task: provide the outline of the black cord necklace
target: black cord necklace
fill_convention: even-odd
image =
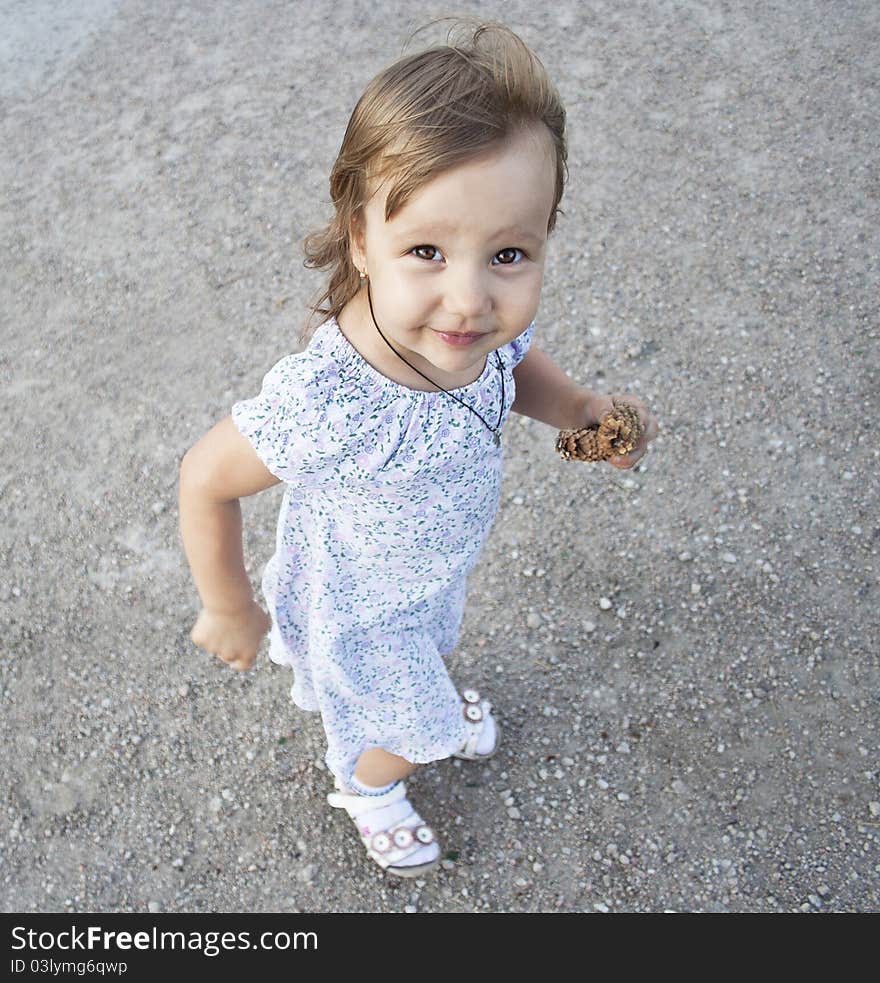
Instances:
[[[444,389],[411,364],[395,349],[384,335],[379,327],[374,315],[371,296],[370,284],[368,279],[362,272],[361,279],[367,279],[368,300],[372,319],[380,335],[392,351],[396,354],[411,368],[421,376],[476,415],[493,435],[495,446],[501,446],[501,432],[500,427],[504,409],[505,397],[504,371],[502,361],[499,354],[495,351],[496,358],[501,375],[502,391],[498,422],[494,430],[477,411],[450,392]]]

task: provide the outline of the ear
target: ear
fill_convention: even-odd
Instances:
[[[349,235],[349,247],[351,259],[354,266],[360,271],[365,271],[366,265],[365,232],[363,214],[361,213],[354,216],[352,220]]]

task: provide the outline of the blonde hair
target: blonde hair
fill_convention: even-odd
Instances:
[[[354,108],[330,177],[330,191],[335,211],[330,224],[303,239],[304,267],[330,270],[326,287],[313,303],[300,340],[308,341],[319,323],[336,316],[358,292],[362,281],[351,259],[349,235],[362,220],[372,177],[391,180],[384,217],[389,221],[423,185],[442,172],[479,157],[495,149],[518,130],[543,123],[552,137],[556,168],[555,198],[548,222],[548,233],[554,229],[567,174],[566,116],[562,101],[540,60],[520,38],[502,23],[457,17],[467,36],[462,43],[441,45],[399,58],[380,72],[367,86]],[[448,42],[456,30],[453,26],[447,35]],[[439,18],[426,26],[451,18]]]

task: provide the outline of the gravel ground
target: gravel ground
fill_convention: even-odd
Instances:
[[[2,726],[2,905],[6,911],[847,911],[880,909],[878,716],[877,447],[866,426],[877,405],[879,6],[865,2],[565,2],[546,8],[519,0],[459,6],[506,22],[537,49],[568,103],[571,177],[550,251],[536,341],[586,386],[643,395],[664,428],[639,474],[560,461],[550,427],[514,416],[506,429],[507,469],[499,518],[472,577],[460,648],[449,660],[454,679],[491,697],[504,729],[504,747],[490,763],[435,762],[412,779],[412,798],[448,851],[442,870],[421,882],[386,879],[366,857],[347,816],[329,809],[321,723],[288,702],[289,675],[266,660],[242,676],[197,651],[187,639],[198,605],[179,542],[175,487],[182,453],[239,398],[255,394],[265,370],[293,349],[319,275],[301,269],[300,239],[329,216],[327,177],[351,109],[367,79],[398,54],[409,30],[447,11],[418,3],[144,2],[0,2],[0,184],[3,457],[0,598]],[[280,490],[245,500],[246,551],[255,584],[272,547]]]

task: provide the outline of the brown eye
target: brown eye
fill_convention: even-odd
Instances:
[[[428,245],[421,245],[423,246],[414,247],[411,251],[411,253],[417,254],[419,259],[431,260],[435,257],[431,256],[418,255],[421,251],[427,251],[438,255],[438,251],[435,247]]]
[[[519,253],[524,256],[524,253],[519,249],[515,247],[507,247],[495,255],[501,257],[506,255]],[[516,265],[516,258],[515,257],[509,261],[500,263],[499,265]]]

